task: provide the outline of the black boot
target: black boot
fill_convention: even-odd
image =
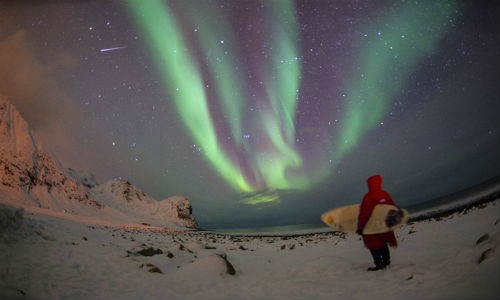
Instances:
[[[385,267],[389,265],[390,265],[391,261],[389,248],[386,244],[380,251],[382,261],[382,265]]]
[[[383,259],[383,253],[382,255],[383,250],[381,249],[377,249],[379,250],[370,250],[370,252],[373,258],[375,265],[375,267],[372,267],[368,268],[368,271],[375,271],[380,270],[385,268],[384,262]]]

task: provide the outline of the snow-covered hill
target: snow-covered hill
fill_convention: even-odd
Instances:
[[[190,203],[187,198],[180,196],[170,197],[161,201],[157,201],[127,181],[112,180],[98,186],[94,187],[91,191],[95,198],[101,203],[116,209],[126,214],[134,215],[138,217],[146,223],[158,226],[166,222],[171,223],[179,223],[183,226],[196,229],[197,225],[192,214],[192,208]]]
[[[16,109],[5,97],[0,97],[0,203],[6,204],[17,207],[22,207],[28,210],[68,218],[75,216],[74,220],[86,220],[98,218],[107,222],[139,224],[180,228],[196,228],[197,224],[191,213],[191,205],[186,198],[177,196],[157,201],[127,182],[112,181],[99,186],[93,175],[63,167],[59,162],[46,152],[34,136],[28,124]]]

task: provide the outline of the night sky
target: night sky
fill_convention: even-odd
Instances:
[[[251,227],[319,222],[319,213],[336,206],[359,202],[366,191],[365,179],[374,173],[383,175],[385,188],[400,206],[408,206],[459,191],[500,174],[500,5],[495,1],[200,1],[21,1],[0,2],[0,92],[12,101],[26,118],[45,147],[66,166],[93,173],[101,183],[114,178],[128,180],[157,199],[179,194],[187,196],[192,202],[197,220],[204,228]]]

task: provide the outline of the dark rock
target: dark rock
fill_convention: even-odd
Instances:
[[[491,255],[494,251],[494,249],[492,248],[488,248],[487,250],[483,251],[483,252],[477,262],[479,264],[480,264],[490,256],[491,256]]]
[[[478,245],[488,240],[489,240],[490,237],[488,233],[487,233],[483,235],[476,241],[475,245]]]
[[[220,257],[225,261],[226,265],[226,272],[230,275],[235,275],[236,273],[234,266],[227,260],[227,255],[225,254],[216,254]]]
[[[148,263],[149,264],[145,265],[149,267],[149,272],[152,273],[158,273],[163,274],[163,273],[160,268],[152,264]]]
[[[160,249],[154,249],[151,247],[144,249],[137,252],[137,254],[144,256],[151,256],[159,254],[163,254],[163,251]]]

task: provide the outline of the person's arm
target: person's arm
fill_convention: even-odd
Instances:
[[[371,215],[376,204],[377,203],[368,198],[364,198],[360,206],[360,211],[358,217],[357,233],[362,235],[362,232]]]

